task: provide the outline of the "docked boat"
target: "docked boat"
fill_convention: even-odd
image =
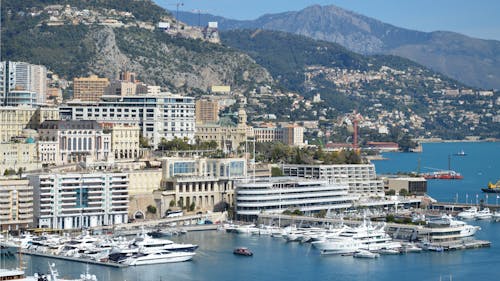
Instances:
[[[492,218],[493,214],[490,212],[489,208],[483,208],[483,209],[477,212],[474,218],[478,220],[488,220]]]
[[[0,280],[6,280],[27,281],[41,281],[39,280],[46,281],[97,281],[97,276],[87,273],[81,274],[79,279],[63,279],[59,278],[58,272],[54,264],[49,264],[49,272],[46,274],[40,274],[36,273],[32,276],[25,276],[25,271],[18,269],[0,269]]]
[[[371,259],[380,257],[380,254],[371,252],[366,250],[357,250],[353,255],[353,257],[358,258],[371,258]]]
[[[426,179],[435,179],[446,180],[463,179],[463,176],[459,173],[455,171],[451,170],[442,170],[444,171],[439,171],[428,173],[421,174],[421,176],[425,178]]]
[[[418,247],[416,244],[412,243],[405,243],[402,245],[401,252],[406,253],[418,253],[422,252],[422,248]]]
[[[429,220],[425,229],[420,233],[419,232],[420,237],[419,238],[423,241],[434,243],[446,242],[458,240],[475,235],[475,234],[480,228],[479,226],[475,226],[469,225],[462,221],[457,220],[452,217],[448,215],[444,215],[440,218],[435,220]]]
[[[253,256],[253,254],[248,248],[244,247],[240,247],[235,249],[234,248],[233,254],[237,255],[248,256]]]
[[[482,188],[481,190],[486,193],[500,193],[500,180],[495,184],[489,182],[487,188]]]
[[[121,261],[121,263],[131,266],[147,265],[156,264],[182,262],[190,260],[196,255],[194,252],[174,252],[163,250],[151,252],[144,253],[140,252],[129,257]]]
[[[492,218],[493,220],[498,222],[499,220],[500,222],[500,211],[496,211],[492,214]]]
[[[347,228],[340,232],[337,237],[331,238],[321,241],[312,242],[313,247],[317,248],[322,254],[346,254],[353,253],[361,249],[372,251],[377,251],[384,248],[387,249],[397,249],[401,248],[401,243],[393,241],[391,237],[384,230],[385,225],[383,225],[376,227],[365,219],[362,225],[354,228]]]
[[[465,210],[457,214],[457,217],[461,219],[474,219],[478,211],[476,207],[472,207],[470,208]]]

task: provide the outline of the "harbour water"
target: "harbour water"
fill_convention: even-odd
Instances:
[[[352,257],[334,256],[322,256],[308,244],[286,243],[283,239],[264,236],[252,236],[213,231],[193,232],[183,236],[171,238],[173,240],[201,245],[195,258],[190,262],[132,267],[122,269],[92,265],[88,265],[90,272],[97,275],[99,281],[109,281],[138,280],[142,281],[165,280],[187,281],[196,280],[259,280],[266,281],[285,280],[289,281],[316,280],[416,280],[500,280],[499,274],[496,270],[500,260],[500,223],[485,221],[470,221],[483,229],[476,234],[476,238],[492,241],[491,248],[444,252],[429,252],[383,256],[377,259],[356,259]],[[465,175],[463,180],[443,181],[429,181],[429,194],[439,200],[455,201],[458,193],[458,201],[465,202],[467,193],[469,201],[485,197],[480,190],[489,181],[496,181],[500,176],[500,165],[496,162],[500,157],[500,143],[434,143],[424,145],[424,153],[390,153],[383,156],[390,159],[376,162],[377,171],[383,173],[395,173],[399,171],[416,171],[420,159],[421,167],[429,167],[447,169],[449,154],[453,154],[463,149],[468,155],[463,157],[451,156],[451,168]],[[87,265],[80,263],[34,257],[22,256],[27,273],[46,272],[48,261],[55,263],[62,277],[76,277],[85,271]],[[239,246],[249,247],[254,253],[253,257],[234,256],[232,250]],[[17,264],[16,258],[3,258],[2,267],[11,267]],[[495,198],[491,197],[488,202],[494,203]]]

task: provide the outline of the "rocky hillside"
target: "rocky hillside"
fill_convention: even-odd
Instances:
[[[47,1],[11,1],[3,7],[2,24],[2,36],[3,40],[2,55],[3,60],[24,61],[45,65],[50,69],[69,79],[78,76],[92,73],[113,78],[122,70],[135,71],[140,79],[148,83],[163,86],[174,92],[193,90],[205,91],[212,85],[226,84],[244,90],[250,85],[261,83],[270,83],[272,79],[268,72],[253,61],[247,54],[219,45],[171,34],[155,29],[158,20],[175,22],[168,13],[148,0],[129,1],[107,0],[65,1],[45,0]]]
[[[500,55],[500,42],[493,40],[481,40],[450,32],[422,32],[401,28],[334,6],[323,6],[315,5],[299,11],[265,15],[255,20],[247,21],[238,21],[205,15],[201,15],[201,21],[215,20],[219,22],[220,28],[226,30],[259,28],[283,31],[302,35],[317,39],[338,43],[353,51],[368,54],[378,53],[399,55],[417,62],[472,86],[484,88],[500,88]],[[197,14],[182,13],[178,16],[184,21],[194,23],[198,21]]]

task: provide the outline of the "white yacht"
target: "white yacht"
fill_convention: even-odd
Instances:
[[[366,250],[357,250],[353,255],[353,257],[358,258],[376,258],[380,257],[380,254],[371,252]]]
[[[490,212],[489,208],[483,208],[483,209],[477,212],[474,218],[478,220],[488,220],[492,218],[493,214]]]
[[[253,224],[249,224],[251,225],[246,225],[238,226],[234,229],[234,233],[235,232],[239,234],[259,234],[259,228],[258,228]]]
[[[195,256],[195,252],[174,252],[163,250],[157,251],[146,253],[142,253],[140,252],[129,257],[120,262],[121,263],[132,266],[155,264],[167,263],[182,262],[190,260]]]
[[[461,239],[467,237],[473,236],[480,228],[479,226],[475,226],[469,225],[462,221],[457,220],[452,217],[448,215],[444,215],[438,219],[432,219],[427,222],[427,227],[422,230],[419,234],[421,240],[425,241],[434,242],[451,241]]]
[[[377,251],[381,249],[397,249],[401,248],[401,243],[392,241],[392,239],[384,230],[385,224],[375,228],[371,223],[364,220],[363,224],[354,228],[348,228],[339,233],[338,237],[328,239],[321,241],[314,242],[311,244],[323,254],[340,254],[353,253],[360,249],[363,249],[371,251]]]
[[[457,214],[457,217],[461,219],[474,219],[478,211],[476,207],[472,207],[468,209],[461,212]]]

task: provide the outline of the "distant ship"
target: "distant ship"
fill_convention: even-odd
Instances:
[[[460,173],[450,170],[446,171],[439,171],[428,173],[420,174],[426,179],[444,179],[448,180],[453,179],[463,179],[463,177]]]
[[[463,148],[462,150],[455,154],[453,155],[458,156],[464,156],[468,155],[464,152]]]
[[[489,193],[500,193],[500,180],[495,184],[494,184],[490,182],[489,181],[488,186],[489,187],[485,188],[480,189],[484,192]]]

